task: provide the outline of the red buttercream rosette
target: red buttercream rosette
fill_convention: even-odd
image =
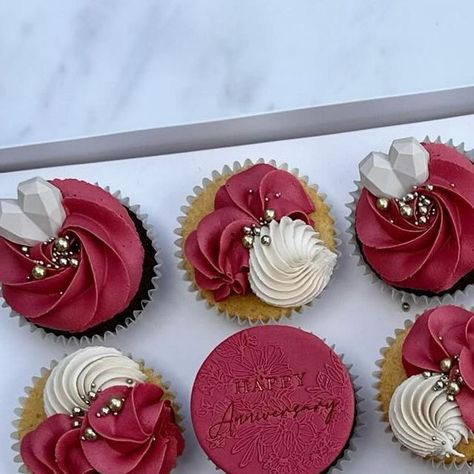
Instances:
[[[49,417],[22,439],[20,449],[22,459],[26,466],[35,474],[90,474],[97,472],[103,474],[141,474],[146,473],[167,474],[175,467],[176,459],[184,450],[184,440],[175,419],[174,411],[169,401],[163,399],[164,391],[156,385],[144,383],[134,387],[116,386],[105,390],[97,395],[83,419],[79,427],[73,427],[73,422],[69,415],[59,414]],[[123,408],[116,415],[97,416],[102,407],[106,406],[112,397],[124,399]],[[97,437],[93,440],[85,440],[85,431],[91,428]]]
[[[212,291],[216,301],[222,301],[234,294],[244,295],[249,292],[248,272],[249,266],[249,251],[242,246],[243,226],[258,225],[266,209],[274,209],[275,219],[279,220],[284,216],[302,220],[308,224],[313,224],[309,216],[316,209],[298,179],[290,173],[267,164],[258,164],[232,176],[219,189],[215,197],[214,211],[202,219],[195,230],[189,234],[184,245],[184,254],[193,267],[197,285],[202,289]]]
[[[66,218],[57,236],[68,236],[76,247],[77,266],[55,266],[53,259],[53,242],[32,247],[26,256],[20,246],[0,237],[0,280],[5,300],[12,309],[35,324],[46,328],[74,333],[82,332],[112,318],[127,307],[137,292],[141,280],[144,255],[144,250],[133,222],[122,204],[109,193],[96,186],[75,179],[55,180],[50,182],[61,191],[63,198],[62,204],[66,213]],[[45,278],[37,280],[29,277],[37,259],[50,265]]]
[[[457,306],[450,305],[439,307],[425,312],[417,319],[407,335],[402,348],[402,359],[405,370],[408,376],[419,374],[424,371],[440,372],[440,361],[449,357],[453,362],[449,374],[450,380],[457,381],[462,380],[460,392],[456,397],[462,416],[467,426],[474,431],[474,313]]]
[[[449,290],[461,279],[474,269],[474,166],[463,154],[448,146],[434,143],[422,143],[430,156],[428,181],[419,187],[423,193],[431,202],[435,210],[426,223],[415,224],[414,219],[404,219],[394,203],[388,210],[379,210],[376,204],[377,198],[366,189],[362,190],[357,205],[355,219],[355,229],[364,257],[373,270],[388,284],[398,288],[441,293]]]

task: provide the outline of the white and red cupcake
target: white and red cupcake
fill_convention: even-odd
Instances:
[[[451,143],[431,142],[427,139],[421,143],[412,137],[393,141],[388,155],[378,152],[371,153],[360,163],[360,180],[358,192],[353,193],[355,200],[350,218],[355,244],[364,262],[378,278],[395,290],[416,296],[437,297],[463,290],[474,281],[474,165],[471,159],[472,153],[466,153],[463,146],[455,147]]]
[[[405,328],[396,331],[395,338],[388,339],[389,346],[382,350],[383,358],[377,363],[380,368],[378,373],[377,398],[384,420],[388,422],[395,439],[411,453],[435,464],[459,468],[473,465],[474,456],[474,313],[459,306],[443,305],[426,311],[417,318],[414,323],[408,322]]]
[[[73,179],[56,179],[48,181],[38,177],[18,184],[18,199],[0,199],[0,281],[4,300],[14,313],[20,315],[33,325],[56,335],[82,337],[101,336],[108,331],[115,331],[117,326],[125,326],[138,315],[149,300],[156,281],[156,251],[149,236],[149,229],[138,208],[128,206],[128,200],[120,200],[120,195],[113,195],[97,186]]]
[[[236,162],[232,170],[226,166],[221,173],[214,172],[212,181],[204,179],[202,188],[195,188],[196,195],[187,199],[191,206],[182,208],[185,214],[179,220],[181,227],[177,232],[182,238],[177,242],[183,251],[178,253],[187,277],[203,299],[229,317],[252,323],[274,321],[298,311],[319,296],[328,284],[337,261],[337,242],[334,223],[323,195],[319,194],[316,186],[309,185],[307,179],[299,177],[297,170],[290,172],[285,167],[279,168],[272,163],[246,161],[242,166]]]
[[[168,474],[175,466],[179,455],[183,452],[184,442],[178,422],[177,407],[174,396],[156,373],[113,348],[99,347],[89,347],[77,351],[62,360],[51,370],[44,369],[41,377],[34,379],[34,385],[27,390],[27,395],[18,411],[19,419],[16,423],[15,438],[19,440],[17,461],[33,474],[141,474],[145,473]]]

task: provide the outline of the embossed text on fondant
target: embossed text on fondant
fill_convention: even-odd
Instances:
[[[242,378],[236,379],[233,381],[234,385],[234,390],[236,394],[241,394],[258,392],[279,390],[284,389],[295,388],[303,386],[305,373],[300,373],[290,374],[276,377]]]

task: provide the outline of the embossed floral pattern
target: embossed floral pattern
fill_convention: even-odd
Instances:
[[[294,354],[277,338],[264,343],[253,335],[265,328],[253,328],[231,337],[215,350],[202,367],[193,390],[192,412],[195,427],[203,426],[202,435],[210,457],[220,457],[227,453],[234,459],[232,466],[246,474],[311,474],[324,471],[344,448],[354,420],[354,397],[349,375],[336,354],[316,338],[324,347],[323,354],[316,358],[314,353],[303,351],[309,359],[303,364],[294,364]],[[211,395],[208,386],[209,382],[214,384]],[[291,328],[277,328],[286,331],[299,331]],[[225,471],[230,467],[216,463]],[[225,379],[225,383],[214,383]]]

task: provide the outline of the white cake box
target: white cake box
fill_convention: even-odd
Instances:
[[[345,473],[409,472],[413,474],[432,472],[432,467],[399,450],[378,418],[372,385],[380,348],[385,346],[385,340],[407,317],[411,318],[423,308],[412,306],[409,312],[403,312],[400,303],[364,276],[348,244],[346,217],[350,211],[345,207],[358,175],[357,163],[372,150],[387,150],[394,138],[413,136],[422,139],[427,135],[466,143],[466,149],[474,148],[474,86],[457,89],[309,108],[220,121],[127,132],[108,135],[0,149],[0,198],[15,197],[18,182],[38,175],[48,179],[56,177],[75,177],[121,190],[148,215],[162,250],[163,267],[158,294],[134,326],[116,336],[107,339],[106,343],[145,360],[171,382],[182,406],[187,446],[175,472],[201,474],[216,472],[198,445],[191,426],[189,411],[190,392],[195,375],[202,361],[218,343],[242,327],[209,310],[190,293],[177,264],[174,228],[186,197],[201,180],[223,165],[261,157],[287,163],[290,168],[297,168],[326,194],[342,238],[342,256],[336,272],[323,296],[301,314],[281,322],[316,333],[345,354],[345,362],[354,364],[352,372],[359,376],[357,383],[362,386],[364,428],[351,461],[343,463]],[[0,337],[0,370],[2,374],[0,420],[0,472],[15,472],[10,426],[23,389],[44,365],[75,349],[43,340],[39,332],[31,333],[2,309]],[[474,298],[468,293],[460,303],[473,306]]]

